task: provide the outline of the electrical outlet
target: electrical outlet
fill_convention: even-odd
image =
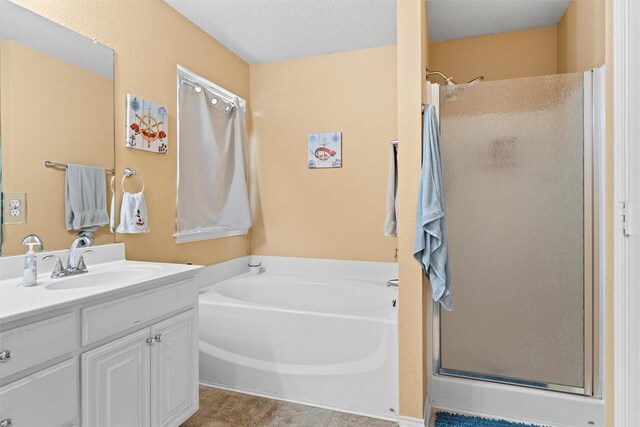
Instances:
[[[16,224],[23,224],[27,222],[26,212],[27,208],[26,197],[26,193],[7,192],[3,194],[3,222],[5,225]]]

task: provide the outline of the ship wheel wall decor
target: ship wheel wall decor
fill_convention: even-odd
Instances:
[[[129,94],[127,97],[127,138],[125,142],[126,147],[131,148],[144,150],[162,154],[166,154],[168,147],[168,111],[165,107],[148,100]]]

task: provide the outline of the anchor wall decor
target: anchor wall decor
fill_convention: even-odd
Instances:
[[[127,138],[125,143],[126,147],[144,150],[162,154],[166,154],[168,146],[168,113],[166,108],[148,100],[129,94],[127,97]]]

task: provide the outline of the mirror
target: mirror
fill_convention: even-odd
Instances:
[[[2,256],[24,254],[27,249],[21,242],[25,236],[34,232],[41,238],[46,250],[67,249],[79,231],[67,230],[65,219],[65,167],[45,168],[45,161],[67,164],[74,163],[114,170],[114,121],[113,50],[6,0],[0,0],[0,190],[3,195],[3,211],[0,238]],[[94,235],[96,244],[114,243],[115,239],[107,225],[98,228]],[[107,172],[106,179],[108,207],[111,203],[110,183],[112,175]]]

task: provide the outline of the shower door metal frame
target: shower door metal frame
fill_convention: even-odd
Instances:
[[[594,106],[603,106],[604,67],[583,72],[583,119],[584,123],[583,142],[583,180],[584,202],[583,217],[584,231],[583,248],[584,270],[584,327],[583,344],[584,372],[583,387],[578,387],[506,377],[493,376],[485,374],[446,369],[441,367],[440,303],[432,302],[432,339],[433,375],[468,379],[568,393],[591,397],[601,397],[601,368],[600,345],[601,328],[600,315],[601,306],[600,285],[601,279],[600,256],[602,241],[600,237],[601,220],[604,216],[600,199],[601,166],[603,145],[602,140],[604,117],[604,108],[595,109]],[[436,111],[440,118],[440,98],[439,93],[440,85],[432,83],[429,87],[429,98],[431,103],[437,106]]]

